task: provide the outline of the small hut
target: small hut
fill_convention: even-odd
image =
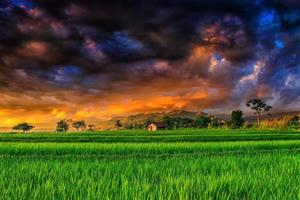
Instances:
[[[148,131],[152,131],[163,130],[165,129],[165,125],[161,122],[155,122],[148,125]]]

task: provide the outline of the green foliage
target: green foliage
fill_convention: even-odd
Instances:
[[[35,127],[27,123],[21,123],[19,124],[18,124],[11,129],[15,130],[25,132],[29,131]]]
[[[84,120],[79,120],[81,121],[76,121],[72,123],[72,125],[77,131],[86,129],[86,124]]]
[[[61,120],[57,122],[56,132],[67,132],[69,128],[69,125],[66,120]]]
[[[128,130],[140,130],[145,129],[148,125],[148,123],[125,123],[124,128]]]
[[[295,116],[291,118],[288,122],[288,126],[291,128],[299,128],[300,125],[299,120],[299,116]]]
[[[172,118],[166,115],[166,116],[163,117],[163,122],[167,130],[169,130],[173,128]]]
[[[194,122],[194,126],[198,128],[207,128],[211,121],[211,119],[209,117],[205,116],[200,116],[199,118],[198,116]]]
[[[237,111],[232,111],[231,115],[231,119],[230,124],[231,128],[234,129],[241,128],[243,126],[244,122],[243,116],[243,112],[239,110],[235,110]]]
[[[223,127],[225,125],[224,122],[223,122],[220,120],[216,118],[212,118],[210,123],[210,127],[215,128]]]
[[[177,129],[186,128],[192,128],[194,124],[194,120],[189,118],[173,117],[172,118],[168,116],[164,116],[163,118],[163,122],[166,127],[167,130]]]

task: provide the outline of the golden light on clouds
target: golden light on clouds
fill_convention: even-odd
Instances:
[[[205,2],[209,6],[196,13],[189,2],[187,6],[184,2],[161,6],[159,1],[154,5],[159,7],[149,14],[149,3],[141,3],[128,12],[114,4],[83,3],[75,4],[57,4],[55,9],[43,1],[32,1],[27,5],[18,1],[7,1],[7,9],[3,9],[6,14],[0,16],[4,22],[2,29],[0,51],[0,127],[9,127],[21,122],[33,123],[37,129],[47,127],[53,130],[58,120],[63,119],[85,120],[89,123],[97,124],[100,120],[106,120],[116,116],[148,112],[169,111],[175,109],[222,113],[246,107],[242,105],[249,98],[259,97],[268,100],[278,107],[285,107],[288,101],[291,105],[298,105],[300,86],[298,79],[300,73],[299,66],[299,51],[297,38],[294,31],[288,31],[294,22],[287,23],[291,26],[276,26],[289,19],[272,24],[263,24],[283,17],[284,9],[277,13],[276,6],[269,6],[274,20],[266,20],[260,17],[265,11],[263,5],[256,13],[236,1],[227,1],[235,7],[242,7],[245,13],[222,5],[214,13],[215,3]],[[91,15],[90,10],[103,10],[104,12],[95,12]],[[12,12],[15,5],[21,12]],[[137,12],[141,20],[135,20]],[[56,16],[57,11],[64,11],[60,15]],[[204,11],[209,8],[209,12]]]
[[[56,109],[53,109],[53,111],[51,113],[54,117],[58,119],[62,119],[67,117],[67,112],[65,111],[60,110]]]

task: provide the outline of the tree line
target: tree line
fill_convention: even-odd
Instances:
[[[78,131],[95,131],[96,126],[93,124],[88,124],[88,126],[84,120],[75,121],[69,120],[63,119],[65,120],[60,120],[56,123],[56,127],[55,132],[67,132],[71,126],[72,127],[74,128]],[[27,123],[21,123],[19,124],[18,124],[11,129],[18,131],[19,131],[24,133],[33,129],[35,127]]]
[[[232,111],[229,122],[213,116],[199,116],[195,119],[176,117],[164,116],[162,121],[165,126],[165,128],[169,130],[173,129],[188,128],[209,128],[207,127],[216,128],[225,127],[235,129],[246,127],[244,128],[259,127],[261,124],[261,115],[265,113],[270,111],[272,107],[268,105],[260,99],[250,99],[245,105],[252,111],[253,111],[256,118],[256,124],[252,124],[246,123],[243,117],[243,112],[239,110]],[[149,120],[143,123],[125,123],[123,126],[118,119],[115,125],[118,129],[122,127],[125,129],[145,129],[153,121]],[[299,116],[294,116],[287,121],[287,126],[291,128],[300,128],[299,120]],[[273,116],[268,112],[268,116],[272,117]]]
[[[254,124],[249,124],[245,123],[243,116],[243,112],[239,110],[234,110],[236,111],[232,111],[229,121],[225,121],[221,119],[217,118],[213,116],[199,116],[194,119],[178,117],[171,117],[167,115],[163,117],[162,121],[165,126],[165,128],[169,130],[173,129],[190,128],[205,128],[212,127],[210,128],[228,127],[234,129],[236,129],[244,127],[249,128],[255,126]],[[59,120],[56,125],[56,132],[66,132],[69,130],[70,126],[74,128],[78,131],[84,131],[82,130],[91,131],[95,131],[96,126],[92,124],[88,124],[83,120],[76,121],[68,120]],[[262,114],[270,111],[273,108],[259,99],[250,99],[246,104],[247,107],[254,112],[257,121],[256,125],[259,127],[261,123],[261,116]],[[116,120],[114,125],[116,129],[144,129],[154,121],[148,120],[142,123],[126,123],[123,125],[120,120]],[[35,127],[33,125],[26,123],[19,123],[11,129],[18,131],[26,132],[31,130]],[[299,128],[299,116],[295,116],[290,118],[287,125],[292,128]],[[273,116],[270,113],[269,116]]]

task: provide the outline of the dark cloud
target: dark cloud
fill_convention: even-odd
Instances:
[[[275,105],[293,104],[299,97],[300,28],[300,4],[298,0],[281,1],[277,0],[243,0],[237,1],[221,0],[156,0],[150,1],[130,0],[90,1],[76,0],[69,1],[63,0],[2,0],[0,6],[0,93],[6,94],[7,105],[22,107],[22,102],[15,101],[15,95],[20,93],[42,99],[44,110],[50,110],[57,106],[70,112],[70,108],[85,104],[101,105],[105,109],[110,108],[111,104],[121,104],[131,102],[133,109],[117,108],[126,112],[179,108],[204,109],[212,109],[219,112],[242,106],[245,99],[256,96],[264,98]],[[83,98],[60,95],[64,92],[83,96]],[[30,107],[29,100],[23,104],[24,109]],[[50,96],[56,100],[51,101],[43,96]],[[144,108],[138,105],[145,101]],[[155,97],[161,101],[154,101]]]

